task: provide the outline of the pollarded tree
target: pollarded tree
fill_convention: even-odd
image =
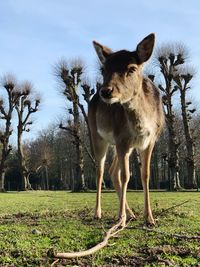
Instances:
[[[6,97],[6,101],[4,102],[2,98],[0,101],[0,113],[1,119],[5,122],[5,126],[3,130],[0,135],[0,141],[2,145],[1,155],[0,162],[0,191],[5,191],[5,174],[7,166],[6,167],[6,162],[10,153],[13,147],[9,144],[9,140],[12,133],[12,127],[11,122],[14,108],[16,105],[16,101],[17,103],[18,96],[16,93],[16,82],[15,78],[11,75],[7,75],[3,77],[2,86],[4,90],[5,90],[7,95]]]
[[[176,93],[178,89],[174,80],[174,76],[177,68],[185,63],[186,58],[187,54],[185,49],[181,44],[177,44],[173,45],[167,44],[169,45],[160,46],[157,50],[156,55],[155,53],[156,62],[159,67],[161,75],[161,84],[159,84],[159,88],[162,92],[163,96],[163,101],[166,120],[166,124],[168,129],[168,155],[167,159],[168,163],[168,177],[170,184],[170,190],[177,190],[181,189],[179,174],[180,169],[179,162],[179,152],[180,140],[178,140],[175,127],[175,117],[173,105],[173,97],[175,93]]]
[[[75,170],[76,176],[75,174],[76,179],[73,186],[72,190],[74,191],[78,191],[85,190],[84,164],[83,155],[83,148],[81,140],[80,123],[81,118],[80,117],[79,106],[79,102],[78,91],[81,81],[82,70],[82,66],[80,65],[76,65],[69,69],[66,64],[62,64],[60,68],[60,73],[58,74],[62,80],[64,84],[64,89],[63,93],[66,97],[72,104],[72,108],[68,109],[70,115],[71,113],[73,120],[73,121],[68,120],[68,125],[63,126],[62,122],[60,125],[60,128],[65,130],[69,132],[73,138],[73,142],[75,147],[76,153],[76,161],[77,159]]]
[[[163,93],[163,101],[165,108],[166,123],[167,125],[169,135],[168,152],[168,158],[167,156],[169,171],[169,179],[171,182],[171,189],[180,189],[179,172],[179,157],[180,141],[177,137],[175,122],[175,116],[173,106],[173,98],[174,94],[178,91],[180,92],[182,117],[183,123],[183,128],[186,142],[187,154],[186,158],[188,175],[187,180],[187,186],[192,187],[197,187],[195,170],[194,149],[195,148],[194,139],[190,125],[191,114],[195,112],[195,109],[188,109],[191,102],[187,100],[186,93],[190,87],[190,83],[193,76],[193,71],[191,72],[185,64],[188,56],[188,52],[185,46],[181,44],[176,44],[172,45],[168,44],[157,49],[156,59],[162,74],[162,83],[158,86]]]
[[[86,188],[84,173],[84,164],[83,149],[84,151],[83,142],[84,142],[81,138],[81,121],[83,116],[87,126],[88,132],[89,134],[89,128],[88,123],[87,112],[81,100],[81,95],[88,105],[90,96],[94,93],[92,89],[86,83],[82,83],[83,66],[80,61],[72,63],[70,68],[63,60],[57,67],[57,75],[64,85],[63,92],[69,102],[71,106],[68,111],[72,118],[72,120],[69,120],[67,125],[60,124],[60,128],[68,131],[73,138],[73,142],[75,147],[76,155],[76,163],[75,174],[76,180],[74,181],[74,185],[72,189],[74,191],[78,191],[85,190]],[[79,92],[82,88],[82,94]],[[89,150],[86,151],[91,155]]]
[[[193,135],[194,129],[191,129],[191,125],[190,122],[192,118],[191,115],[197,110],[194,108],[192,109],[188,107],[193,103],[190,103],[192,102],[187,100],[187,95],[186,95],[188,91],[191,87],[190,86],[191,81],[193,78],[194,74],[194,70],[188,67],[184,67],[186,68],[181,68],[177,69],[174,76],[174,80],[180,92],[181,106],[182,119],[185,138],[186,143],[187,155],[185,159],[187,164],[187,179],[186,186],[190,188],[196,188],[197,186],[196,174],[195,165],[195,139]]]
[[[22,140],[22,136],[24,131],[29,132],[30,130],[29,126],[33,123],[31,119],[30,118],[32,114],[38,111],[38,107],[40,103],[40,100],[38,99],[31,100],[30,95],[32,90],[32,86],[30,83],[26,82],[19,87],[17,92],[18,98],[15,108],[17,112],[18,117],[17,134],[17,141],[18,153],[20,168],[21,177],[22,179],[21,190],[27,190],[31,189],[31,185],[29,181],[29,172],[26,163],[23,147]]]

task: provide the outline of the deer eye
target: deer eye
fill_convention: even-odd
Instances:
[[[136,68],[134,67],[130,67],[127,72],[127,76],[128,76],[135,72]]]

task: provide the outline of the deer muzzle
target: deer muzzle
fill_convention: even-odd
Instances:
[[[100,96],[105,99],[109,99],[112,98],[112,94],[113,90],[111,87],[102,87],[100,90]]]

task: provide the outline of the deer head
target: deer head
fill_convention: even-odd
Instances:
[[[150,57],[152,53],[154,45],[155,39],[155,35],[152,33],[142,40],[137,46],[135,51],[120,50],[116,52],[112,52],[112,50],[107,47],[100,44],[95,41],[92,42],[102,65],[103,84],[99,91],[101,99],[105,102],[111,104],[118,102],[122,104],[127,102],[131,100],[134,96],[138,94],[141,87],[142,81],[142,76],[141,72],[144,64]]]

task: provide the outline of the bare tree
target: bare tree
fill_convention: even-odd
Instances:
[[[72,106],[68,110],[69,114],[72,116],[72,120],[68,120],[68,124],[64,126],[61,122],[60,128],[66,130],[73,137],[76,153],[77,162],[76,165],[76,172],[73,191],[78,191],[85,190],[86,188],[84,173],[84,166],[83,151],[84,147],[83,146],[84,142],[81,138],[81,119],[81,113],[87,125],[88,133],[89,131],[87,112],[83,104],[81,101],[81,97],[80,90],[82,87],[82,97],[88,105],[90,97],[93,93],[89,85],[85,83],[82,84],[81,82],[83,71],[83,66],[80,61],[72,64],[70,69],[65,62],[61,62],[57,67],[57,75],[61,80],[64,85],[63,93]],[[92,158],[92,156],[90,152],[85,145],[86,150]]]
[[[16,84],[15,78],[11,75],[8,75],[3,78],[3,87],[6,91],[7,95],[7,100],[5,104],[1,98],[0,103],[0,109],[1,119],[5,121],[5,129],[1,132],[0,137],[0,141],[2,145],[1,157],[0,162],[0,191],[5,191],[5,179],[6,165],[6,161],[13,147],[9,144],[9,140],[12,133],[11,118],[12,120],[13,111],[16,104],[16,102],[18,98],[15,92],[15,88]]]
[[[54,189],[54,184],[53,180],[54,178],[56,184],[58,180],[57,178],[59,175],[59,171],[57,167],[57,158],[63,151],[56,151],[55,146],[57,137],[56,136],[58,133],[54,124],[51,126],[44,130],[40,131],[36,139],[27,143],[25,148],[27,148],[28,160],[27,162],[28,170],[31,171],[32,175],[35,174],[35,181],[33,181],[32,185],[34,188],[38,188],[44,190]],[[62,146],[64,142],[62,139]],[[49,179],[52,177],[53,179]]]
[[[190,88],[190,83],[194,75],[194,70],[190,68],[186,67],[188,68],[179,68],[176,72],[174,76],[174,79],[178,88],[180,92],[182,117],[184,132],[186,144],[187,154],[186,159],[185,157],[187,164],[187,173],[188,171],[186,186],[190,188],[196,188],[197,186],[196,176],[195,163],[195,140],[192,134],[194,132],[191,128],[190,122],[192,117],[191,116],[196,110],[195,108],[191,109],[188,107],[191,105],[191,101],[187,101],[187,95],[186,97],[187,92]]]
[[[159,87],[163,94],[163,98],[164,108],[169,139],[168,140],[168,169],[169,167],[168,173],[168,177],[170,184],[170,190],[177,190],[181,189],[179,174],[180,167],[179,164],[179,150],[180,142],[177,137],[175,127],[175,116],[173,106],[173,95],[177,92],[178,88],[174,82],[174,74],[178,66],[179,66],[185,63],[186,55],[185,51],[182,45],[176,44],[178,45],[173,45],[167,44],[169,45],[162,46],[157,49],[156,58],[160,71],[162,75],[162,82]]]
[[[32,86],[30,83],[26,82],[18,89],[17,96],[18,94],[18,100],[15,107],[17,112],[18,117],[17,136],[18,158],[19,156],[20,169],[22,181],[21,188],[23,190],[27,190],[31,189],[31,185],[29,181],[29,172],[26,163],[24,152],[23,150],[22,137],[24,131],[29,132],[30,130],[29,126],[33,123],[30,119],[31,114],[36,112],[38,111],[38,107],[40,103],[40,100],[38,99],[31,101],[30,94],[31,94]]]

